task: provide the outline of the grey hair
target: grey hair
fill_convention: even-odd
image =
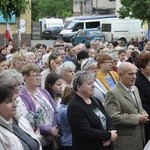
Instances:
[[[32,52],[27,52],[26,54],[25,52],[26,59],[31,56],[35,56],[36,55]]]
[[[78,71],[73,78],[73,88],[76,93],[78,89],[78,86],[80,86],[86,82],[90,80],[94,80],[94,74],[88,71],[87,71],[81,70],[83,71]]]
[[[65,62],[59,66],[58,67],[56,71],[56,73],[62,77],[66,72],[67,71],[70,69],[75,70],[76,68],[76,67],[73,62],[69,61],[67,61]]]
[[[81,70],[89,70],[92,66],[96,66],[97,64],[97,62],[93,59],[91,58],[87,58],[89,59],[84,59],[81,64]]]
[[[123,73],[129,69],[130,68],[137,69],[138,71],[138,69],[135,65],[130,63],[131,62],[124,62],[120,64],[118,68],[118,73],[122,74]]]
[[[13,69],[7,69],[9,70],[5,70],[0,73],[0,83],[3,84],[10,84],[11,85],[12,84],[12,80],[15,80],[19,82],[20,83],[24,82],[23,81],[23,78],[21,74],[15,70]]]

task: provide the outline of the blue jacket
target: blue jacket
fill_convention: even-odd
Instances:
[[[72,146],[72,136],[71,132],[70,127],[67,116],[67,105],[61,104],[60,109],[59,107],[58,118],[58,123],[60,131],[60,142],[62,146]]]

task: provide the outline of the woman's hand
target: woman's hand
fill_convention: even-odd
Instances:
[[[111,132],[111,136],[110,140],[112,141],[116,141],[115,140],[117,137],[117,131],[115,130],[112,130],[108,132]]]
[[[111,144],[111,140],[108,140],[103,142],[103,146],[109,146]]]
[[[52,136],[57,137],[58,135],[59,130],[57,125],[53,127],[52,128],[51,132]]]

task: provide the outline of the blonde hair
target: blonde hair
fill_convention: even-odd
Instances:
[[[11,69],[15,69],[15,65],[14,62],[19,59],[24,58],[22,59],[26,59],[26,58],[25,54],[21,52],[18,52],[14,54],[11,61],[10,67]]]

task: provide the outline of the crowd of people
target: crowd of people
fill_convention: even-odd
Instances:
[[[150,119],[149,121],[150,112],[150,41],[140,40],[133,38],[126,46],[122,45],[120,41],[107,42],[103,39],[102,41],[92,40],[88,48],[82,43],[75,46],[58,39],[54,42],[53,47],[49,48],[40,42],[33,47],[28,47],[26,43],[22,43],[20,48],[15,47],[15,42],[10,39],[7,46],[0,46],[0,137],[0,150],[7,150],[5,149],[17,150],[69,150],[141,150],[150,148]]]

